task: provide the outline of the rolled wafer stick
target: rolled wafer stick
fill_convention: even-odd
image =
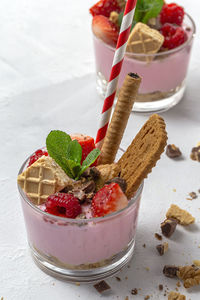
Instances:
[[[101,151],[101,154],[99,164],[110,164],[114,162],[117,151],[118,151],[121,140],[128,121],[128,119],[132,110],[133,104],[136,98],[139,87],[141,82],[141,78],[137,74],[133,73],[129,73],[126,77],[121,88],[113,115],[105,137]]]

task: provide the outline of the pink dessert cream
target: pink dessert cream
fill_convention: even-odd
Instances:
[[[95,149],[93,138],[83,135],[70,136],[60,131],[51,131],[46,140],[46,150],[39,150],[26,160],[19,172],[18,179],[18,185],[21,198],[29,243],[34,260],[43,270],[51,274],[76,281],[89,281],[101,278],[103,269],[103,274],[110,275],[124,265],[131,258],[129,254],[133,252],[142,184],[132,199],[127,199],[125,194],[126,188],[126,181],[118,177],[117,170],[114,177],[104,178],[98,168],[97,161],[101,150]],[[95,275],[92,277],[93,271]]]
[[[142,79],[136,103],[134,105],[133,109],[137,111],[160,111],[168,109],[178,103],[182,98],[185,88],[185,83],[195,30],[195,25],[191,17],[185,13],[183,7],[173,3],[168,4],[163,2],[163,0],[158,1],[144,0],[138,0],[137,4],[132,28],[127,45],[126,53],[119,79],[119,88],[121,87],[124,76],[130,72],[135,72],[141,75]],[[97,78],[97,88],[100,93],[105,96],[106,87],[109,77],[117,39],[121,23],[124,8],[123,1],[117,0],[101,0],[89,9],[93,17],[92,25]],[[146,10],[141,8],[146,6]]]

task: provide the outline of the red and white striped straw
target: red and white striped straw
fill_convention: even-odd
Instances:
[[[115,50],[113,62],[110,76],[107,87],[106,94],[102,111],[100,125],[97,133],[96,140],[96,147],[101,148],[103,141],[105,137],[109,122],[112,108],[116,92],[117,84],[123,61],[126,49],[127,42],[131,27],[136,6],[137,0],[127,0],[125,8],[121,26],[119,35],[116,48]]]

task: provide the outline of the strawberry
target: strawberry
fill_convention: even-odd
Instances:
[[[94,139],[91,137],[86,135],[80,134],[73,134],[75,135],[71,135],[71,139],[73,140],[77,140],[80,145],[81,145],[82,149],[82,154],[81,165],[82,163],[90,152],[94,149],[95,149]],[[92,165],[93,166],[94,166],[96,162]]]
[[[106,185],[96,193],[92,200],[92,208],[93,216],[96,217],[102,217],[108,214],[118,211],[122,209],[128,205],[128,201],[126,196],[125,195],[122,191],[120,187],[117,183],[112,183],[108,185]]]
[[[99,38],[105,42],[106,43],[113,45],[113,46],[116,45],[118,37],[119,31],[118,27],[113,23],[106,17],[102,15],[98,15],[93,17],[92,26],[93,33]]]
[[[100,0],[89,9],[89,12],[93,15],[91,16],[102,15],[106,17],[109,17],[111,12],[114,11],[118,12],[118,14],[121,10],[120,6],[118,4],[117,0]]]

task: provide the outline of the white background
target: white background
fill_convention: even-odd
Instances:
[[[185,6],[187,12],[193,16],[197,26],[197,35],[194,46],[188,74],[187,89],[183,101],[173,109],[161,115],[166,119],[169,143],[175,143],[180,147],[184,155],[183,160],[173,161],[164,155],[146,181],[141,204],[135,254],[130,267],[120,271],[121,283],[114,278],[107,279],[112,288],[112,293],[101,298],[91,285],[83,285],[79,286],[59,281],[46,275],[35,266],[30,257],[26,240],[26,235],[20,203],[16,187],[16,179],[19,168],[26,156],[43,145],[47,134],[52,129],[61,129],[69,133],[80,132],[95,136],[97,130],[102,103],[95,89],[95,70],[90,26],[91,20],[87,9],[96,1],[90,0],[41,0],[0,0],[0,136],[1,140],[0,153],[0,189],[1,193],[0,206],[0,296],[7,300],[33,300],[47,299],[51,300],[78,299],[123,299],[127,296],[131,299],[143,299],[146,294],[152,295],[151,299],[166,299],[158,289],[158,284],[164,284],[171,290],[175,289],[177,280],[165,278],[162,274],[162,269],[165,264],[175,264],[180,265],[191,264],[193,259],[200,259],[200,225],[200,196],[192,201],[186,200],[189,192],[198,190],[200,186],[200,164],[191,160],[189,156],[191,148],[200,141],[200,59],[199,54],[200,42],[198,34],[200,5],[198,1],[192,0],[176,1]],[[154,247],[159,243],[154,237],[154,233],[159,231],[159,225],[171,203],[175,203],[188,210],[196,217],[196,224],[186,228],[179,227],[169,242],[169,250],[163,257],[159,257]],[[126,148],[138,130],[146,120],[147,116],[132,114],[121,145]],[[192,300],[200,300],[200,288],[196,287],[187,292],[182,286],[180,290]],[[140,288],[138,296],[132,296],[129,291],[133,288]],[[146,248],[141,247],[146,242]]]

